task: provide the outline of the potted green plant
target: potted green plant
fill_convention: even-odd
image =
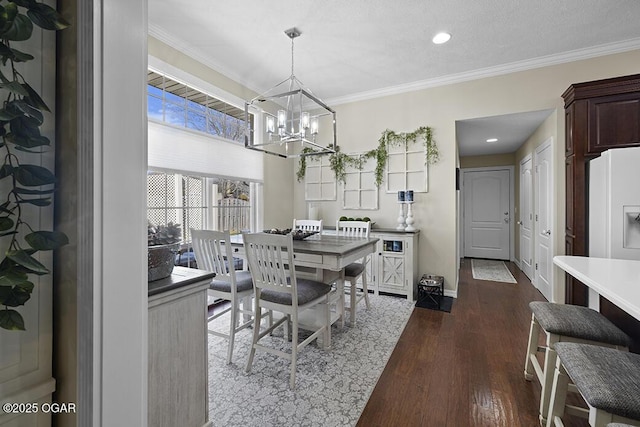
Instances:
[[[171,275],[175,262],[175,255],[179,249],[179,244],[182,239],[182,233],[180,225],[170,222],[166,225],[160,225],[156,226],[149,222],[148,225],[148,282],[162,279]]]

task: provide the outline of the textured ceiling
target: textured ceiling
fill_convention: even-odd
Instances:
[[[272,1],[256,0],[220,1],[202,0],[149,0],[149,33],[257,92],[262,92],[286,78],[291,71],[291,45],[283,30],[296,26],[303,34],[295,40],[295,75],[328,105],[409,90],[611,53],[640,48],[640,1],[636,0],[377,0],[286,0]],[[452,33],[452,39],[444,45],[434,45],[430,39],[440,30]]]

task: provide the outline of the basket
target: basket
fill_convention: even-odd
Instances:
[[[175,254],[178,252],[179,244],[170,244],[168,245],[148,246],[148,282],[159,280],[171,276],[175,262]]]

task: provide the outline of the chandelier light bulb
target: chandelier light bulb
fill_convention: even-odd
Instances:
[[[274,133],[275,131],[275,118],[272,116],[266,116],[266,123],[265,121],[266,132],[270,135]]]
[[[300,125],[301,129],[308,129],[310,125],[310,116],[308,112],[302,112],[301,114]]]
[[[286,126],[287,114],[285,110],[278,110],[277,114],[278,122],[278,128],[280,129],[284,129]]]

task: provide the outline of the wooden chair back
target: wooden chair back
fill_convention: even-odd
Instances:
[[[293,252],[293,239],[291,234],[283,235],[263,233],[255,233],[251,234],[243,234],[243,238],[246,256],[256,292],[257,298],[261,290],[268,290],[291,294],[293,306],[297,306],[297,291],[295,269],[289,262],[294,259]]]
[[[338,235],[344,236],[359,237],[363,237],[368,238],[370,233],[370,221],[342,221],[338,220],[336,223],[336,230]]]
[[[323,224],[322,220],[311,220],[293,219],[293,230],[300,230],[309,232],[314,231],[320,233],[322,233],[323,228]]]

